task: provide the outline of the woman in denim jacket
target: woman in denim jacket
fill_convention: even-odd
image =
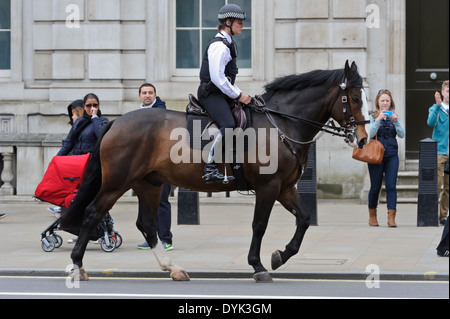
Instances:
[[[395,220],[396,215],[397,195],[396,186],[399,166],[398,145],[396,137],[405,138],[405,131],[395,111],[395,105],[390,90],[380,90],[376,98],[376,110],[370,118],[370,137],[378,139],[383,145],[385,149],[385,153],[382,163],[379,165],[368,164],[371,186],[368,197],[369,221],[369,226],[379,226],[377,219],[377,207],[384,173],[387,196],[388,222],[388,227],[397,227]]]

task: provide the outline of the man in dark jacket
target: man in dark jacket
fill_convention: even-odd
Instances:
[[[172,234],[170,230],[171,226],[171,205],[169,201],[169,197],[171,190],[171,185],[165,183],[162,188],[160,202],[160,206],[158,212],[158,235],[162,243],[163,247],[167,252],[173,249],[172,240]],[[142,103],[139,109],[146,109],[153,108],[166,109],[166,105],[156,94],[156,89],[154,85],[146,83],[139,88],[139,97]],[[138,245],[138,249],[151,249],[146,241],[145,243]]]
[[[142,103],[139,109],[155,108],[166,109],[166,105],[156,94],[156,89],[154,85],[147,83],[141,86],[139,90],[139,97]]]

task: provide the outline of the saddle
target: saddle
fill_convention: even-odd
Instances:
[[[247,113],[240,103],[238,103],[234,100],[228,100],[230,108],[236,124],[235,128],[241,128],[243,131],[249,127],[249,123]],[[209,118],[209,122],[206,128],[207,129],[214,127],[218,128],[218,126],[213,119],[211,119],[207,112],[197,99],[191,93],[189,96],[189,103],[186,108],[186,115],[203,116],[208,116]]]
[[[198,136],[203,137],[208,130],[207,136],[212,136],[216,133],[210,133],[215,131],[219,131],[219,127],[215,121],[210,117],[205,109],[197,99],[191,94],[189,96],[189,102],[186,108],[187,124],[187,128],[190,138],[189,144],[192,149],[196,149],[199,146],[202,151],[212,140],[201,140],[201,143],[196,144],[194,141]],[[234,100],[229,100],[230,109],[235,120],[236,126],[234,127],[244,130],[251,127],[251,114],[248,107],[245,108]],[[247,191],[249,188],[244,176],[243,167],[242,165],[236,163],[236,155],[234,152],[233,157],[233,163],[231,166],[233,174],[236,179],[237,189],[241,191]],[[201,124],[201,131],[195,128],[194,121],[199,121]],[[248,149],[248,141],[245,139],[245,149]]]

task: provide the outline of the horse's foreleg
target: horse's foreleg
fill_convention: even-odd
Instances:
[[[157,232],[158,218],[157,214],[160,200],[160,189],[153,186],[142,181],[138,187],[134,188],[139,198],[139,212],[138,219],[136,224],[137,228],[141,231],[145,239],[151,248],[160,266],[163,271],[169,271],[172,279],[178,281],[188,281],[190,279],[186,271],[180,266],[174,264],[160,243],[158,244]]]
[[[254,268],[254,273],[253,277],[256,282],[272,282],[272,278],[262,264],[260,258],[261,243],[267,227],[271,211],[275,202],[275,199],[271,199],[270,192],[260,191],[262,192],[257,192],[253,223],[252,222],[253,235],[247,262]]]
[[[288,244],[284,252],[278,251],[274,252],[272,256],[272,269],[274,270],[278,269],[281,265],[285,264],[291,257],[297,254],[299,250],[305,234],[309,226],[310,217],[309,212],[306,212],[302,204],[301,199],[296,189],[292,188],[291,190],[281,195],[278,201],[290,212],[296,217],[297,226],[296,231],[292,240]]]

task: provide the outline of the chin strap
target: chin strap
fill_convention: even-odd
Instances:
[[[226,27],[230,29],[231,35],[234,36],[235,34],[232,29],[233,23],[234,25],[235,18],[233,18],[232,17],[231,22],[230,26],[229,26],[225,24]]]

